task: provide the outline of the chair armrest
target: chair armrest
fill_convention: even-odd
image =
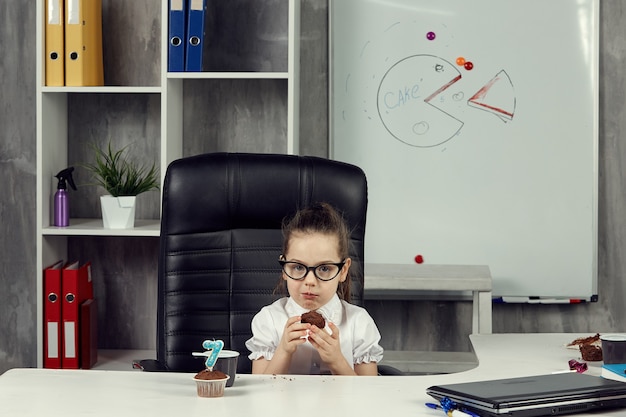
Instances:
[[[405,375],[405,373],[391,366],[387,365],[380,365],[379,363],[378,368],[378,374],[382,376],[384,376]]]
[[[144,359],[142,360],[134,360],[132,365],[134,369],[137,369],[148,372],[164,372],[168,371],[165,365],[158,361],[154,359]]]

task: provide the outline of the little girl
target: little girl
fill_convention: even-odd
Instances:
[[[281,283],[286,282],[289,297],[284,297],[261,309],[252,320],[252,336],[245,345],[251,351],[252,373],[288,374],[377,375],[377,363],[382,359],[383,350],[379,343],[380,335],[376,325],[365,309],[349,303],[350,285],[349,271],[352,260],[348,257],[349,245],[349,231],[343,218],[333,207],[323,202],[299,211],[290,220],[283,222],[283,253],[279,261],[283,268]],[[300,321],[302,314],[314,309],[323,315],[327,323],[325,330]]]

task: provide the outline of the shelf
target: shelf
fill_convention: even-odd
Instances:
[[[290,78],[288,72],[168,72],[167,77],[171,79],[286,79]]]
[[[66,227],[59,227],[51,226],[42,228],[42,235],[75,236],[129,236],[158,237],[160,234],[160,220],[135,220],[135,227],[131,229],[104,229],[102,219],[70,219],[70,220],[70,226]]]
[[[42,87],[42,92],[45,93],[126,93],[133,94],[137,93],[158,94],[162,92],[161,87],[151,87],[129,86],[97,86],[93,87]]]
[[[83,187],[89,180],[83,166],[94,158],[89,143],[102,146],[111,141],[115,148],[132,145],[131,156],[144,163],[156,162],[163,182],[168,164],[179,158],[210,152],[229,152],[298,153],[299,75],[299,35],[300,1],[251,0],[210,3],[221,24],[213,26],[210,72],[168,73],[168,1],[137,0],[130,2],[103,2],[103,44],[104,86],[45,86],[45,25],[36,25],[36,78],[35,85],[37,166],[36,273],[37,300],[44,300],[41,273],[44,267],[60,259],[94,260],[91,267],[98,284],[106,320],[99,319],[100,347],[131,349],[151,344],[156,302],[155,255],[160,234],[160,193],[143,194],[137,206],[135,227],[131,229],[105,229],[100,216],[99,199],[102,190],[96,187]],[[53,227],[53,197],[56,187],[55,173],[68,166],[76,166],[74,179],[81,192],[72,197],[70,227]],[[43,365],[43,304],[37,302],[37,366]],[[108,358],[107,350],[101,350],[102,365],[109,369],[108,361],[130,370],[132,360],[154,357],[141,352],[129,359]],[[36,21],[45,22],[45,1],[36,3]],[[120,327],[145,330],[124,334]],[[132,290],[146,297],[125,298]]]

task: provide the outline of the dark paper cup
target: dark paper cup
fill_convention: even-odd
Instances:
[[[605,364],[626,364],[626,334],[607,334],[601,336],[603,360]]]
[[[236,375],[237,364],[239,355],[239,352],[230,350],[222,350],[219,354],[216,362],[213,369],[219,370],[230,376],[226,384],[226,387],[231,387],[234,383]]]

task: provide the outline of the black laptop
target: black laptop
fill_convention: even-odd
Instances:
[[[626,383],[586,374],[572,373],[560,373],[536,376],[431,386],[425,392],[439,401],[445,397],[454,402],[457,409],[474,413],[483,416],[504,416],[527,417],[568,414],[608,408],[626,407]]]

